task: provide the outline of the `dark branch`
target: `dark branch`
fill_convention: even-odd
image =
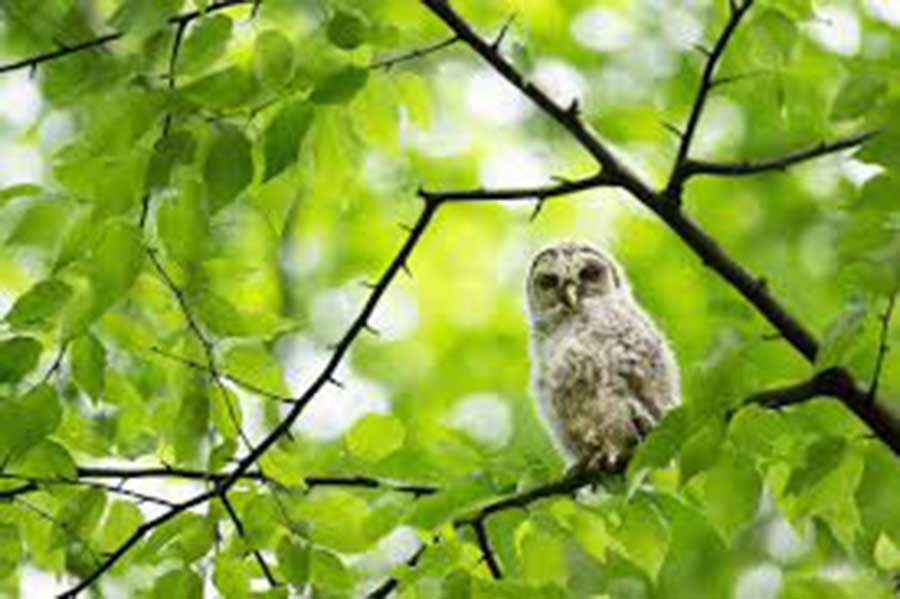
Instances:
[[[502,579],[503,575],[495,554],[490,543],[490,539],[483,520],[476,520],[472,522],[472,527],[476,535],[476,538],[484,560],[493,578],[498,580]]]
[[[868,392],[860,388],[847,369],[840,367],[833,367],[820,372],[807,381],[792,385],[759,393],[748,399],[746,403],[755,404],[774,409],[780,409],[805,402],[816,397],[831,397],[839,400],[861,420],[890,448],[896,453],[900,455],[900,418],[880,405],[872,401]]]
[[[881,317],[881,330],[877,357],[868,393],[868,398],[870,402],[874,402],[879,385],[885,359],[890,349],[888,343],[889,331],[898,293],[896,289],[889,297],[885,311]]]
[[[367,599],[385,599],[395,590],[400,582],[394,577],[390,577],[367,595]],[[427,546],[423,544],[419,548],[406,563],[406,567],[414,568],[422,556]]]
[[[0,74],[26,68],[34,69],[41,64],[56,59],[101,46],[124,37],[125,32],[112,32],[72,45],[66,45],[55,50],[39,54],[14,62],[0,66]],[[205,15],[237,5],[253,3],[253,0],[222,0],[209,5],[204,11],[196,10],[172,16],[168,19],[168,23],[182,28],[192,21]]]
[[[684,169],[697,128],[710,92],[715,85],[715,74],[720,61],[732,37],[745,14],[753,4],[753,0],[744,0],[732,6],[730,17],[713,47],[706,55],[706,61],[699,86],[679,146],[677,154],[669,180],[664,195],[677,204],[680,200],[685,174]]]
[[[426,200],[451,203],[458,202],[525,201],[540,201],[550,198],[606,186],[613,186],[618,183],[603,173],[597,175],[541,187],[498,189],[480,189],[437,191],[418,190],[419,196]]]
[[[229,516],[232,521],[239,536],[245,539],[245,532],[243,523],[227,496],[227,491],[220,489],[219,497]],[[267,563],[259,550],[254,548],[250,548],[267,581],[272,588],[277,588],[279,584],[273,575]]]
[[[734,163],[723,163],[686,159],[682,169],[682,174],[684,179],[697,175],[737,176],[748,176],[770,171],[783,171],[794,165],[820,157],[856,147],[878,134],[878,131],[868,131],[829,143],[824,142],[811,147],[792,152],[780,157],[759,160]]]
[[[399,64],[425,57],[451,46],[460,41],[456,35],[436,43],[422,48],[415,49],[411,51],[394,57],[388,58],[373,62],[369,66],[370,69],[383,69],[388,70]]]
[[[160,516],[143,524],[114,551],[109,554],[102,564],[71,589],[60,595],[61,599],[73,599],[107,571],[147,534],[184,511],[210,501],[250,474],[252,467],[266,451],[282,438],[289,435],[291,427],[311,400],[328,384],[350,347],[365,327],[378,304],[399,271],[403,269],[439,207],[439,202],[426,200],[418,219],[398,252],[377,282],[359,314],[335,347],[330,359],[317,377],[297,400],[286,417],[240,460],[234,470],[219,479],[215,489],[199,494],[188,500],[176,505]],[[162,277],[167,278],[165,271],[158,268]],[[158,265],[158,261],[151,253],[151,260]]]

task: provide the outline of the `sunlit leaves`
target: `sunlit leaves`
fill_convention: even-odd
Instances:
[[[56,314],[68,300],[72,292],[71,287],[62,281],[54,279],[48,279],[39,282],[18,298],[4,318],[13,327],[19,328],[37,325],[56,315]]]
[[[310,561],[311,582],[316,589],[325,596],[333,597],[339,599],[350,596],[350,592],[354,583],[354,577],[337,555],[326,550],[317,548],[312,550]]]
[[[355,48],[365,41],[367,31],[367,27],[366,23],[360,15],[348,11],[338,10],[328,23],[327,28],[327,35],[329,40],[336,46],[343,49],[348,50]]]
[[[230,126],[225,126],[216,131],[204,167],[204,178],[207,184],[208,202],[210,212],[214,213],[231,203],[236,197],[250,182],[253,176],[253,165],[250,142],[241,130]]]
[[[375,462],[382,460],[403,446],[405,435],[405,428],[400,420],[391,415],[371,413],[359,420],[353,427],[347,437],[347,445],[351,452],[364,461]]]
[[[530,584],[537,587],[550,583],[565,584],[567,576],[567,572],[562,539],[558,536],[534,526],[528,526],[519,542],[524,579]]]
[[[209,223],[209,216],[204,202],[202,184],[196,179],[186,176],[181,179],[175,191],[161,198],[157,211],[157,223],[159,235],[168,254],[184,267],[189,267],[202,258],[207,246]]]
[[[74,380],[94,401],[98,401],[103,393],[105,376],[106,354],[105,348],[95,336],[88,332],[78,337],[71,343],[70,352],[70,361]]]
[[[154,151],[148,164],[146,185],[152,189],[165,187],[169,183],[173,168],[177,165],[183,163],[189,163],[193,158],[196,146],[193,136],[188,131],[176,131],[159,139],[154,146]]]
[[[874,556],[876,564],[881,568],[888,571],[894,571],[900,569],[900,546],[893,541],[891,537],[885,533],[881,533],[875,546]]]
[[[277,547],[276,555],[281,572],[290,584],[297,588],[301,588],[308,582],[310,567],[310,547],[305,544],[301,544],[292,540],[288,537],[284,537]]]
[[[227,67],[204,76],[190,83],[181,90],[185,98],[202,106],[215,110],[222,110],[242,105],[249,100],[256,90],[256,82],[252,75],[244,68],[235,66]]]
[[[300,148],[312,122],[314,114],[312,107],[306,101],[295,101],[282,108],[269,124],[264,134],[265,171],[264,181],[277,175],[294,163],[298,157]]]
[[[707,472],[703,481],[703,490],[707,513],[717,530],[726,540],[731,541],[737,532],[752,519],[757,512],[762,486],[760,479],[753,464],[739,456],[726,453],[716,466]]]
[[[168,599],[172,597],[182,597],[186,599],[201,599],[203,596],[203,582],[199,575],[189,569],[185,568],[170,571],[162,575],[155,583],[153,593],[154,599]]]
[[[139,509],[134,503],[120,500],[112,501],[104,521],[100,538],[100,546],[107,551],[113,551],[122,543],[143,523],[144,519]]]
[[[245,563],[241,558],[226,554],[219,554],[215,560],[213,575],[213,581],[216,588],[225,598],[236,598],[245,597],[249,594],[250,586],[249,574]]]
[[[653,578],[656,577],[662,566],[667,551],[670,533],[666,524],[661,515],[649,498],[639,496],[626,506],[623,513],[621,527],[614,532],[615,537],[621,544],[627,558]]]
[[[289,83],[293,74],[294,64],[294,47],[290,40],[277,30],[266,30],[259,34],[256,40],[255,55],[255,61],[256,75],[263,84],[272,87],[284,86]]]
[[[0,342],[0,383],[18,381],[35,367],[42,351],[42,346],[36,339],[29,337],[14,337]]]
[[[281,366],[274,357],[262,344],[254,343],[246,343],[232,347],[228,350],[221,365],[222,371],[242,381],[251,382],[256,388],[269,393],[287,397],[289,393],[284,378]]]
[[[832,366],[840,363],[847,354],[860,339],[860,333],[866,322],[866,317],[868,313],[868,306],[863,302],[857,301],[852,303],[845,311],[837,316],[828,326],[823,336],[822,346],[816,358],[817,365],[824,367]]]
[[[226,16],[221,14],[215,14],[199,21],[185,38],[179,53],[177,68],[177,74],[199,71],[210,66],[224,51],[232,32],[232,20]]]
[[[347,67],[325,77],[317,83],[310,97],[311,101],[320,104],[342,104],[348,102],[361,90],[368,80],[369,70],[356,67]]]
[[[851,75],[843,84],[833,104],[830,116],[835,120],[846,120],[856,118],[864,114],[870,110],[887,90],[888,85],[883,75],[863,72]]]
[[[18,566],[21,559],[22,550],[20,537],[18,528],[14,525],[6,523],[0,523],[0,577],[6,577],[13,573]]]

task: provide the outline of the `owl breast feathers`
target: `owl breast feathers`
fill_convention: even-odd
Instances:
[[[558,441],[579,466],[591,470],[609,470],[621,466],[633,448],[679,400],[679,377],[675,359],[663,336],[632,296],[623,272],[613,259],[591,245],[578,242],[565,242],[543,250],[533,260],[527,281],[527,299],[531,323],[532,385],[543,417],[551,426]]]

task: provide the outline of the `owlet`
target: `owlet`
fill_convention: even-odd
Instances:
[[[527,301],[531,327],[532,384],[543,418],[550,424],[557,439],[579,468],[591,471],[606,471],[621,468],[630,455],[631,450],[659,421],[664,413],[679,403],[679,375],[673,354],[661,333],[632,296],[623,271],[611,257],[588,243],[565,241],[537,253],[530,267],[527,283]]]

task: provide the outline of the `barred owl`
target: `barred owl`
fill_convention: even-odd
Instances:
[[[664,413],[679,403],[679,376],[674,356],[662,334],[632,296],[623,271],[611,257],[590,244],[566,241],[544,249],[533,258],[527,280],[527,302],[531,327],[532,386],[542,415],[577,468],[590,471],[612,471],[624,465],[633,448],[659,421]]]

